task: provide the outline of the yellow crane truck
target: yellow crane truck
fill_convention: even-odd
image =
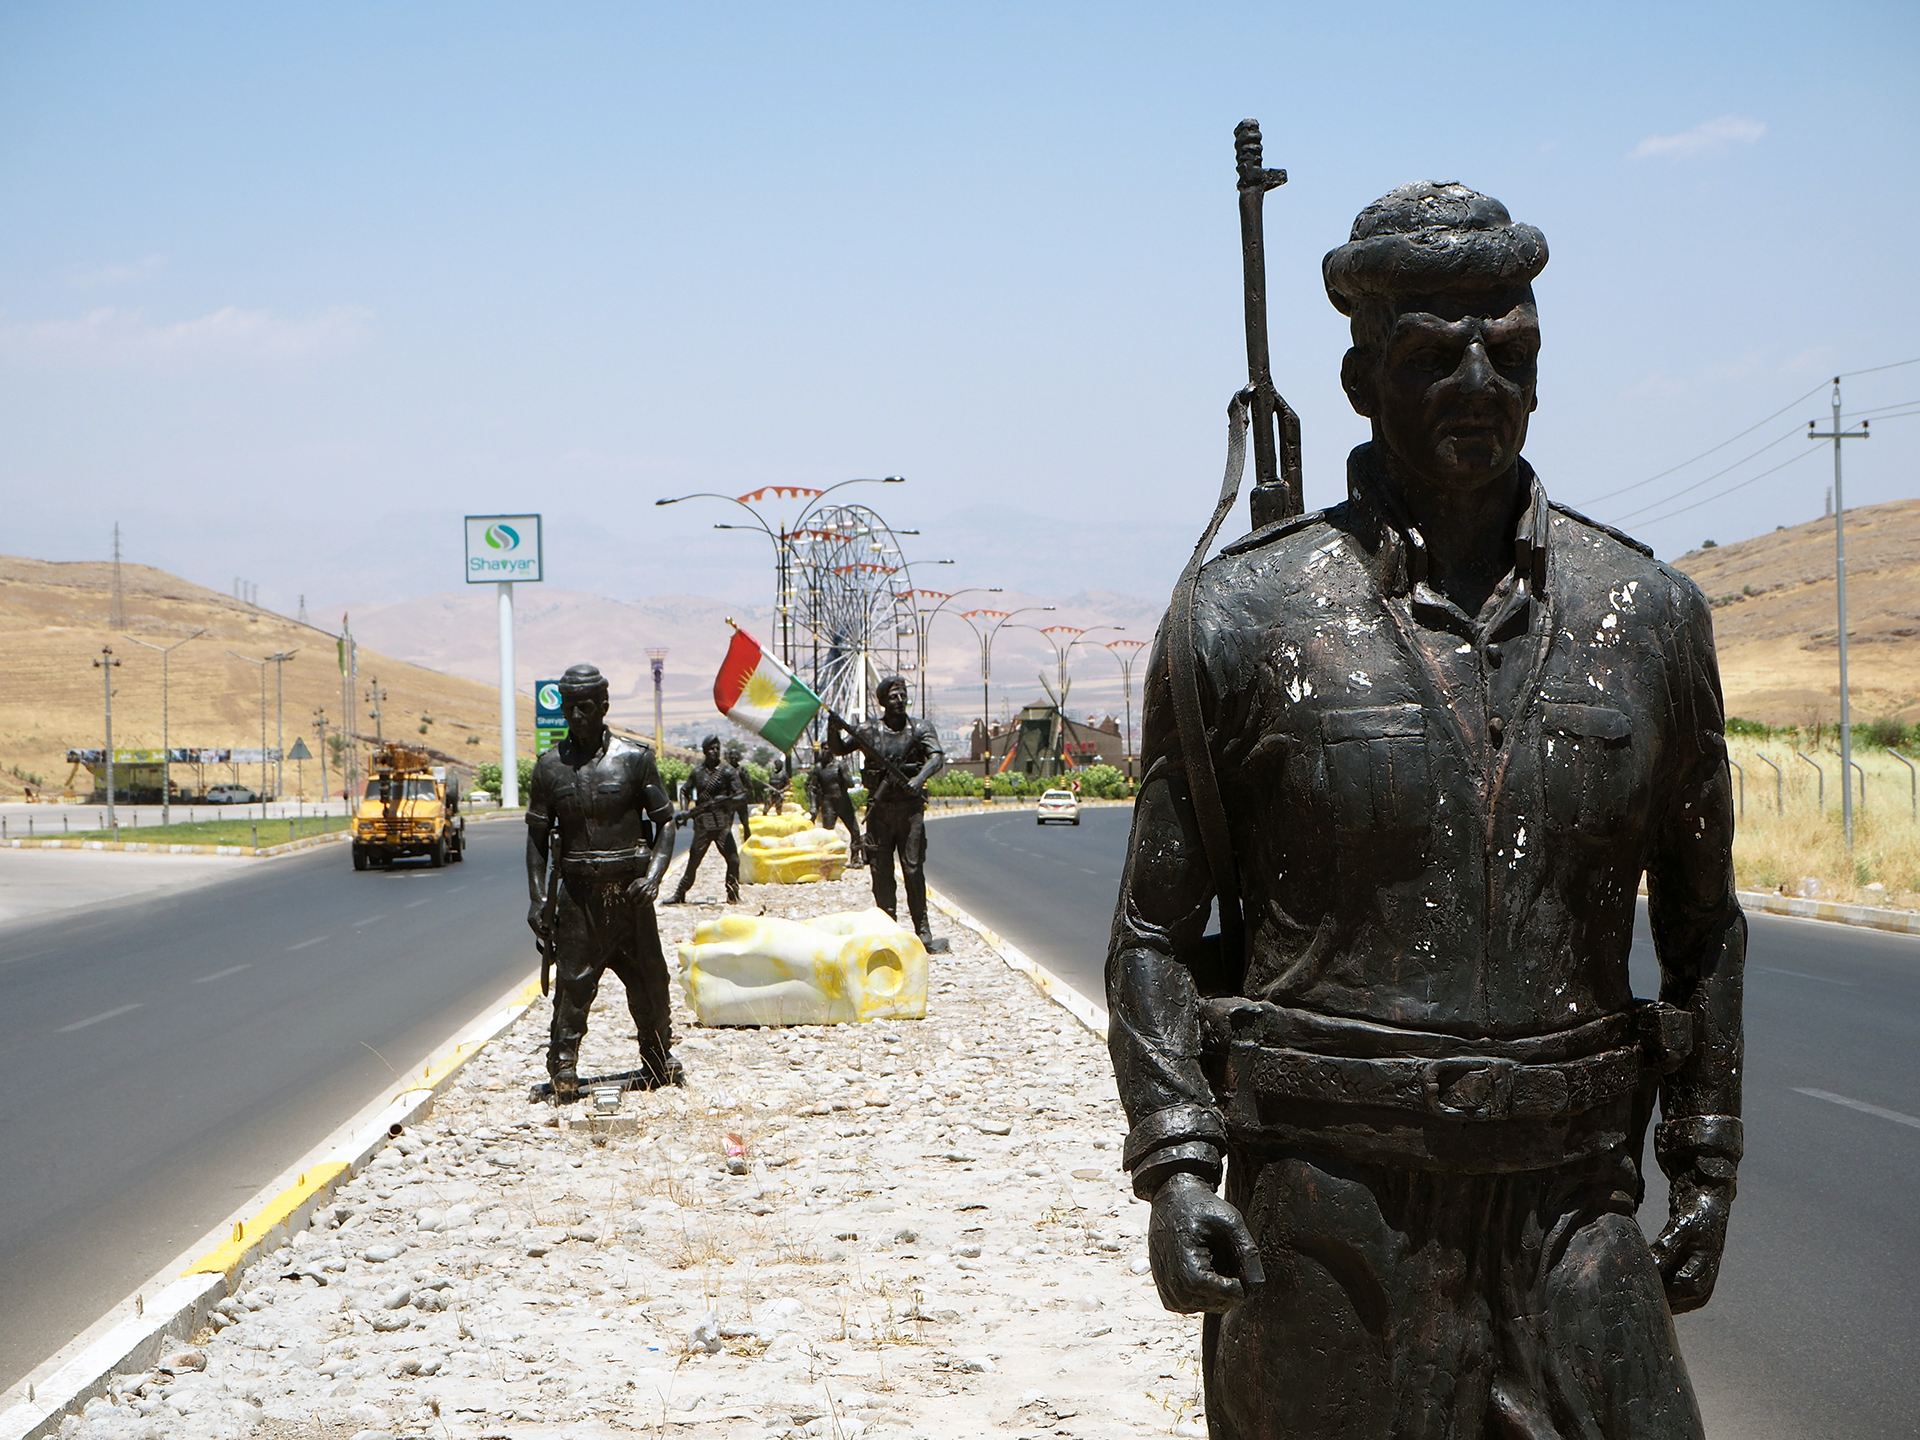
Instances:
[[[353,821],[352,860],[355,871],[387,867],[396,858],[425,856],[434,868],[464,859],[464,818],[459,813],[458,789],[445,766],[435,766],[427,750],[389,743],[376,751],[370,778]]]

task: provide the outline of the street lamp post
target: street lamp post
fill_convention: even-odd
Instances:
[[[113,739],[111,721],[111,698],[112,692],[111,669],[122,663],[113,656],[111,647],[103,645],[100,657],[93,659],[93,666],[103,671],[105,746],[107,785],[107,813],[109,830],[117,835],[117,816],[115,808],[115,771]]]
[[[1051,605],[1022,607],[1011,612],[988,609],[979,609],[958,613],[975,628],[976,639],[980,642],[983,695],[982,721],[990,727],[990,683],[991,647],[998,634],[1015,616],[1032,612],[1052,612],[1057,608]],[[982,617],[991,622],[983,628],[973,623]]]
[[[276,747],[275,760],[275,799],[279,798],[284,792],[283,766],[284,762],[283,683],[283,664],[297,654],[297,650],[278,652],[265,658],[275,666]]]
[[[327,719],[324,708],[320,708],[315,711],[313,726],[317,734],[319,745],[319,757],[322,770],[321,805],[321,814],[325,814],[329,791],[327,776],[327,746],[326,741]]]
[[[1002,593],[1003,587],[972,587],[955,592],[944,592],[928,589],[911,590],[903,593],[903,598],[911,600],[934,599],[939,602],[930,609],[915,610],[920,622],[917,626],[917,663],[919,667],[921,685],[920,708],[923,717],[928,713],[929,703],[927,681],[927,670],[931,623],[952,600],[968,595],[983,593]]]
[[[228,654],[259,667],[261,691],[260,708],[260,750],[262,814],[264,818],[264,802],[266,798],[268,766],[268,750],[265,744],[266,732],[266,669],[271,657],[256,660],[228,649]]]
[[[1131,717],[1131,672],[1141,650],[1145,648],[1148,642],[1132,639],[1124,639],[1106,643],[1105,648],[1114,656],[1122,668],[1125,697],[1126,729],[1124,743],[1124,758],[1130,762],[1127,767],[1129,780],[1131,779],[1132,761],[1135,757]]]
[[[1082,643],[1094,643],[1085,640],[1085,636],[1105,631],[1124,631],[1126,627],[1117,625],[1104,625],[1092,627],[1079,627],[1061,625],[1049,627],[1040,631],[1054,643],[1056,652],[1058,697],[1064,707],[1067,684],[1067,658],[1073,648]],[[1067,635],[1073,637],[1063,642],[1052,639],[1057,635]]]
[[[681,496],[656,499],[657,508],[699,498],[717,499],[736,505],[751,516],[755,524],[775,544],[778,629],[776,648],[789,669],[793,668],[793,638],[791,613],[792,565],[792,539],[826,496],[846,486],[867,483],[896,484],[906,482],[904,476],[856,477],[822,489],[794,486],[766,486],[740,497],[716,492],[694,492]],[[776,531],[753,506],[769,495],[782,499],[805,497],[805,502],[791,526],[781,520]],[[716,525],[720,529],[749,528],[744,526]]]
[[[146,648],[157,650],[162,654],[163,676],[162,825],[171,824],[170,800],[171,796],[170,769],[171,752],[170,741],[169,667],[171,651],[205,634],[203,627],[171,646],[158,646],[130,635],[122,637]]]

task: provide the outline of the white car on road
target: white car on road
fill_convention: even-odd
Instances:
[[[1040,799],[1037,808],[1037,824],[1044,825],[1050,821],[1064,821],[1076,826],[1080,823],[1078,798],[1073,792],[1066,790],[1047,790]]]
[[[210,787],[206,795],[207,804],[251,804],[259,801],[259,795],[242,785],[222,783]]]

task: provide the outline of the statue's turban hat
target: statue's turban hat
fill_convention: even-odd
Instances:
[[[610,688],[607,679],[595,666],[583,663],[569,667],[564,673],[559,683],[560,692],[564,695],[608,694]]]
[[[1511,288],[1530,283],[1546,265],[1549,253],[1543,233],[1533,226],[1515,223],[1501,202],[1454,182],[1417,182],[1394,189],[1361,211],[1354,223],[1348,243],[1329,252],[1323,261],[1323,277],[1330,300],[1344,314],[1352,315],[1356,303],[1368,299]]]

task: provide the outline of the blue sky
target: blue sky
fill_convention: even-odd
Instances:
[[[1541,401],[1528,451],[1554,497],[1579,506],[1693,456],[1785,405],[1789,412],[1703,463],[1592,508],[1672,554],[1820,515],[1831,464],[1809,457],[1706,506],[1661,517],[1812,446],[1796,437],[1692,492],[1677,491],[1826,411],[1822,377],[1920,357],[1913,252],[1920,12],[1910,5],[1044,6],[14,5],[0,9],[0,477],[10,503],[4,550],[51,559],[101,558],[118,519],[131,556],[222,588],[245,574],[276,609],[386,602],[457,585],[463,512],[543,510],[553,582],[626,598],[681,591],[764,601],[765,545],[708,528],[719,511],[654,509],[657,495],[905,473],[882,499],[894,526],[923,528],[922,555],[958,558],[942,582],[1163,597],[1218,485],[1225,398],[1244,378],[1230,130],[1252,114],[1293,181],[1267,201],[1276,378],[1303,418],[1310,505],[1340,498],[1345,452],[1366,435],[1336,385],[1345,324],[1324,299],[1317,264],[1366,201],[1410,178],[1457,179],[1495,195],[1548,235]],[[1850,503],[1914,496],[1920,418],[1885,421],[1847,456]],[[1919,364],[1849,381],[1850,411],[1920,398]]]

